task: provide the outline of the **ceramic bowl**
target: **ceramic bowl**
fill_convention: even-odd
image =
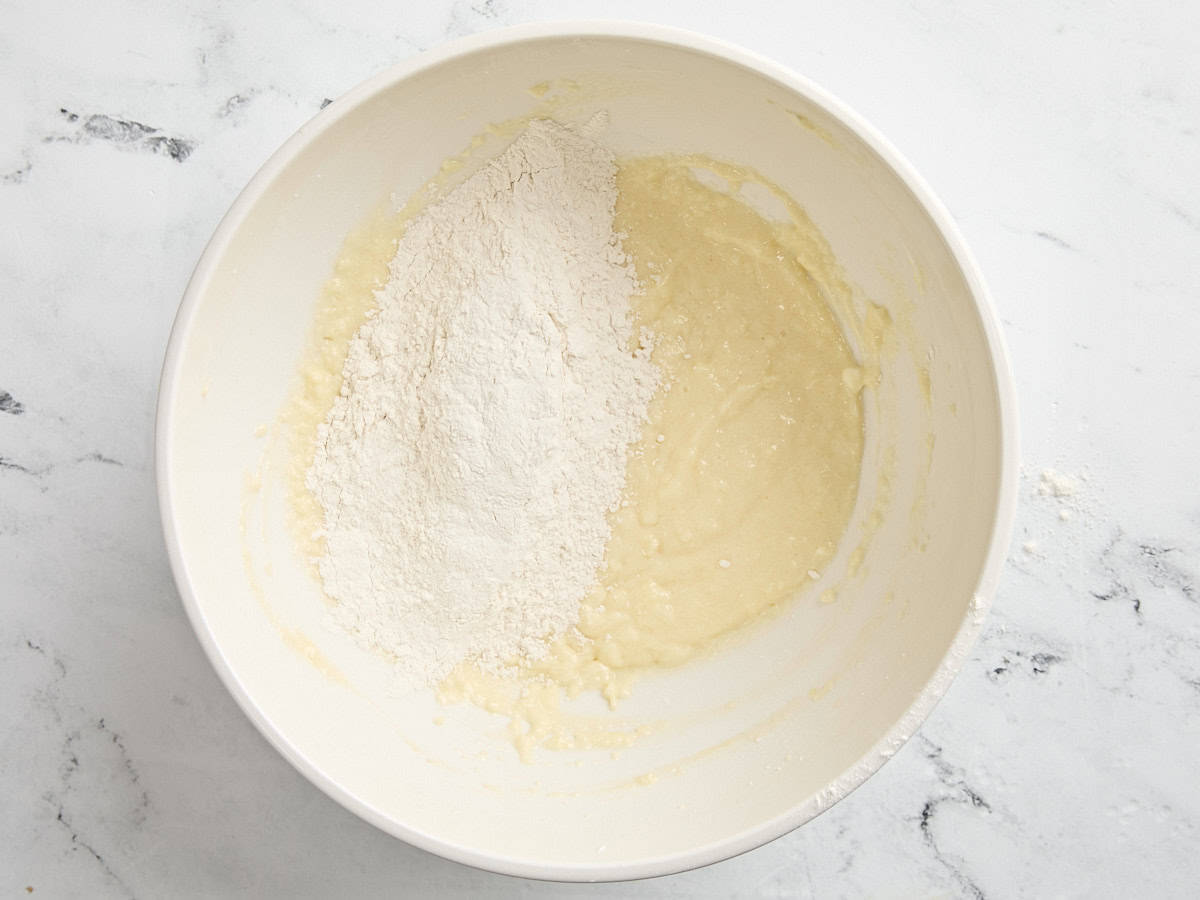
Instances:
[[[403,840],[454,860],[509,874],[561,880],[623,879],[658,875],[706,864],[748,850],[797,827],[854,790],[910,737],[952,680],[978,631],[1007,551],[1017,478],[1013,388],[994,311],[957,228],[919,176],[874,129],[810,81],[747,51],[695,35],[644,24],[531,25],[468,38],[404,62],[350,91],[312,119],[271,158],[240,195],[214,234],[187,288],[167,350],[158,408],[157,463],[162,519],[174,574],[198,637],[230,692],[269,741],[314,784],[355,813]],[[828,576],[837,602],[820,603],[823,584],[808,590],[771,621],[702,661],[644,677],[617,712],[625,722],[653,724],[653,731],[626,750],[545,751],[523,764],[507,741],[504,721],[470,706],[440,707],[430,692],[402,693],[389,682],[385,664],[329,624],[318,584],[290,538],[278,472],[265,465],[263,427],[273,422],[294,385],[316,298],[346,235],[390,198],[406,198],[490,124],[525,115],[547,101],[546,85],[567,95],[555,115],[578,122],[603,109],[610,116],[606,139],[618,153],[699,152],[756,168],[795,197],[827,239],[856,295],[888,309],[895,328],[879,387],[871,392],[862,487],[853,520]],[[602,714],[600,702],[583,697],[577,708]]]

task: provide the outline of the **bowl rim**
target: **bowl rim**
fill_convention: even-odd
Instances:
[[[186,286],[165,351],[156,408],[155,471],[161,521],[172,573],[193,629],[217,675],[248,718],[276,750],[322,792],[364,820],[407,843],[447,859],[500,874],[563,882],[631,880],[672,874],[712,864],[760,847],[809,821],[860,786],[915,733],[950,686],[980,632],[1006,560],[1015,516],[1019,473],[1018,426],[1014,381],[996,310],[979,269],[950,213],[915,169],[880,132],[840,100],[805,77],[764,56],[723,40],[677,27],[627,20],[584,19],[535,22],[496,29],[448,41],[394,65],[358,84],[311,118],[274,152],[240,192],[209,240]],[[963,275],[979,315],[996,384],[1001,445],[997,497],[986,558],[966,614],[941,663],[901,718],[857,761],[822,790],[795,803],[789,810],[733,835],[687,850],[625,862],[562,865],[496,854],[448,841],[398,822],[341,786],[305,757],[259,708],[220,649],[193,589],[178,532],[171,469],[174,403],[188,335],[216,267],[251,208],[275,179],[311,141],[345,115],[381,91],[428,68],[499,46],[565,38],[630,39],[687,49],[748,69],[805,97],[847,126],[900,177],[933,221]]]

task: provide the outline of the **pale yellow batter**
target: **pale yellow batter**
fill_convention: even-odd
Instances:
[[[831,559],[854,506],[863,446],[863,420],[858,393],[843,377],[857,365],[833,313],[789,246],[788,227],[772,226],[745,203],[700,183],[685,160],[648,159],[626,164],[620,171],[616,226],[647,290],[636,302],[637,318],[657,335],[656,359],[671,383],[653,406],[647,434],[626,475],[628,506],[616,513],[601,588],[585,602],[579,630],[592,641],[593,657],[612,669],[683,662],[721,636],[789,598]]]
[[[560,698],[598,689],[615,706],[640,669],[683,664],[782,605],[819,576],[833,556],[854,506],[864,446],[861,388],[877,374],[858,365],[821,286],[805,266],[824,243],[790,200],[788,222],[769,221],[738,195],[745,183],[776,190],[752,173],[706,159],[657,157],[624,162],[619,169],[616,225],[645,290],[633,300],[636,317],[655,334],[654,358],[667,383],[653,402],[644,436],[629,464],[624,505],[611,515],[612,535],[597,588],[583,601],[577,631],[554,640],[544,659],[520,662],[513,674],[497,678],[464,663],[438,689],[443,702],[469,701],[511,719],[510,734],[524,757],[534,748],[624,747],[646,730],[610,717],[584,717],[563,712]],[[417,206],[376,220],[349,238],[317,311],[313,352],[303,368],[304,383],[282,418],[293,438],[289,478],[297,535],[306,558],[320,555],[320,511],[302,481],[312,458],[312,436],[339,390],[346,344],[370,308],[404,223]]]

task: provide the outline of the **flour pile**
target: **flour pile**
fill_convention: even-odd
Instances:
[[[326,592],[336,602],[335,615],[358,639],[390,656],[416,682],[435,682],[466,658],[494,670],[516,657],[538,658],[547,641],[576,623],[581,598],[595,583],[610,532],[605,514],[620,502],[630,444],[637,441],[660,376],[650,358],[649,335],[635,335],[629,300],[637,287],[633,270],[613,230],[616,166],[612,154],[583,132],[540,119],[531,123],[506,151],[411,222],[402,238],[376,309],[350,341],[341,393],[318,433],[316,454],[306,482],[324,510],[325,555],[317,562]]]

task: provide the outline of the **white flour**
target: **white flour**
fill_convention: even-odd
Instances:
[[[659,377],[646,341],[633,334],[630,305],[635,275],[613,232],[616,166],[612,155],[587,136],[554,123],[536,120],[505,152],[410,224],[399,245],[379,307],[350,341],[341,394],[318,432],[316,457],[306,481],[324,509],[327,552],[318,567],[338,619],[363,642],[392,656],[415,681],[435,682],[466,657],[494,669],[516,656],[538,657],[547,639],[574,625],[582,596],[594,584],[610,532],[605,514],[621,500],[629,444],[637,440]]]

